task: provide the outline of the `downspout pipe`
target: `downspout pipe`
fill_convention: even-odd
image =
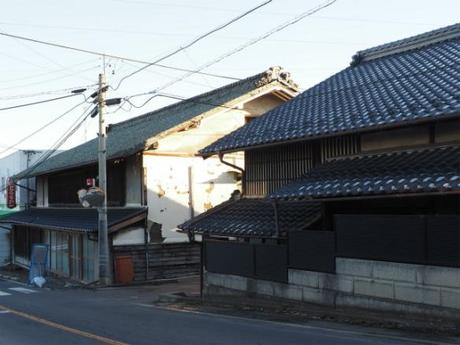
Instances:
[[[224,160],[224,153],[219,152],[218,155],[220,162],[230,167],[240,171],[242,175],[242,195],[246,194],[245,193],[245,170],[242,168],[236,165]]]

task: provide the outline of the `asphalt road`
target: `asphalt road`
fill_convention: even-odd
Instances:
[[[312,325],[303,326],[219,315],[173,311],[156,307],[151,304],[153,290],[147,288],[90,290],[74,289],[50,290],[27,287],[7,281],[0,281],[0,345],[103,344],[160,344],[195,345],[214,344],[218,345],[253,344],[275,344],[368,345],[390,344],[394,345],[447,344],[456,344],[452,339],[418,339],[384,331],[373,334],[368,331],[349,326],[334,328]]]

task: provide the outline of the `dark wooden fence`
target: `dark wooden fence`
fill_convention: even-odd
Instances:
[[[257,244],[253,244],[238,242],[207,240],[205,243],[205,268],[210,272],[237,275],[271,281],[287,282],[288,275],[287,268],[287,245]]]
[[[134,265],[134,281],[141,281],[161,279],[177,278],[186,276],[197,275],[200,273],[200,244],[194,243],[169,243],[167,244],[149,244],[146,256],[146,247],[143,245],[125,245],[113,247],[113,256],[132,256]]]
[[[460,267],[460,216],[383,215],[336,215],[335,220],[335,231],[311,230],[289,232],[288,244],[254,244],[242,242],[211,240],[205,241],[205,266],[208,271],[217,273],[230,274],[272,281],[286,282],[288,268],[331,273],[335,273],[335,257],[341,257],[443,266]]]
[[[335,272],[335,233],[332,231],[316,231],[311,230],[307,231],[294,231],[289,233],[289,267],[292,268],[312,271],[327,272],[331,273]]]
[[[460,217],[453,215],[425,216],[414,215],[336,215],[335,224],[337,248],[336,256],[345,257],[433,265],[460,267]]]

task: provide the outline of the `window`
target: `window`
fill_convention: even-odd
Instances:
[[[83,264],[83,280],[90,282],[96,280],[95,273],[95,266],[97,254],[97,242],[90,240],[85,236],[83,239],[83,258],[82,256]]]
[[[81,249],[82,243],[81,234],[72,234],[70,237],[71,246],[70,247],[71,251],[70,252],[70,261],[71,277],[77,280],[81,280],[82,278],[82,247]]]
[[[69,236],[67,233],[51,231],[50,244],[51,270],[55,272],[63,274],[67,276],[69,275]]]

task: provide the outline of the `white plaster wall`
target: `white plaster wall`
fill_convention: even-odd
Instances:
[[[162,224],[162,233],[167,241],[184,241],[188,239],[185,235],[172,231],[180,224],[190,219],[192,206],[195,216],[229,199],[233,191],[240,188],[236,178],[235,170],[223,164],[216,158],[211,158],[204,160],[200,157],[178,157],[145,155],[144,159],[147,175],[147,196],[149,212],[148,216],[149,220]],[[229,160],[239,166],[243,165],[242,157]],[[191,185],[189,181],[189,171],[191,171]],[[192,195],[192,204],[190,204],[190,191]]]
[[[191,218],[193,209],[193,214],[197,215],[229,199],[233,191],[241,188],[241,183],[238,179],[239,171],[221,163],[217,157],[212,157],[204,160],[200,157],[196,157],[197,152],[211,143],[244,125],[247,117],[257,116],[285,102],[272,94],[276,87],[271,86],[249,94],[232,104],[231,109],[222,107],[216,112],[194,121],[188,128],[169,134],[158,140],[156,149],[144,153],[143,162],[146,172],[148,216],[150,221],[162,224],[162,235],[169,241],[186,241],[188,237],[174,231],[178,225]],[[230,155],[225,155],[225,160],[240,167],[244,167],[244,157],[242,152]],[[190,192],[193,197],[190,201]],[[191,183],[189,176],[191,172]]]
[[[117,232],[113,237],[113,245],[125,245],[140,244],[144,244],[144,228],[128,228]]]
[[[226,110],[209,116],[204,118],[193,128],[169,134],[158,142],[158,147],[154,152],[178,154],[190,154],[194,155],[198,151],[232,131],[235,130],[245,124],[245,117],[251,114],[248,111],[239,109]]]

